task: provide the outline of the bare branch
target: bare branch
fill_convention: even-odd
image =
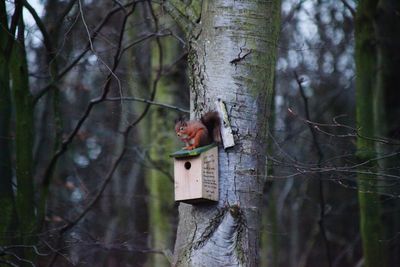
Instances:
[[[15,6],[14,13],[11,18],[11,21],[10,26],[8,30],[8,38],[7,43],[4,50],[4,56],[5,54],[8,60],[11,55],[11,53],[14,45],[15,39],[15,35],[17,27],[19,23],[20,18],[22,15],[22,9],[23,5],[22,5],[21,1],[15,1]],[[6,24],[5,26],[4,24],[5,30],[7,30]]]
[[[71,0],[63,12],[59,17],[59,19],[57,23],[56,24],[56,28],[58,29],[62,24],[64,20],[64,19],[68,14],[71,10],[75,4],[77,0]]]
[[[130,12],[125,15],[121,28],[117,49],[114,56],[114,62],[106,81],[106,83],[103,88],[103,91],[100,97],[95,99],[91,100],[84,113],[79,120],[73,131],[69,135],[66,140],[62,142],[61,146],[55,154],[46,170],[42,184],[42,187],[48,188],[52,176],[53,170],[60,156],[65,152],[85,121],[87,120],[94,106],[104,101],[107,97],[110,87],[113,74],[117,68],[120,61],[120,56],[122,45],[123,34],[125,29],[128,17],[134,12],[136,6],[136,2],[132,7]],[[127,149],[127,139],[126,137],[129,133],[130,127],[124,133],[124,144],[122,150],[112,165],[98,191],[92,200],[80,215],[60,229],[60,236],[58,239],[58,243],[59,243],[64,233],[76,225],[89,211],[98,201],[113,176],[114,173],[122,159]],[[59,253],[54,253],[48,265],[51,266],[55,263]]]
[[[57,74],[52,81],[43,88],[35,95],[34,99],[34,103],[35,103],[51,89],[55,83],[59,81],[65,75],[81,60],[90,49],[90,44],[93,42],[100,32],[102,28],[103,28],[113,15],[122,10],[122,8],[118,6],[107,13],[107,14],[94,30],[92,32],[84,50],[67,66]],[[133,1],[129,3],[124,5],[125,8],[134,5],[136,5],[137,1]]]
[[[353,17],[355,17],[356,13],[355,9],[346,1],[348,0],[341,0],[341,1],[345,7],[349,10]]]
[[[83,114],[78,121],[75,127],[68,136],[65,140],[63,140],[60,147],[53,156],[47,168],[46,169],[42,183],[42,187],[46,188],[49,186],[52,174],[55,166],[60,156],[65,152],[72,141],[81,128],[82,126],[89,116],[94,106],[102,102],[106,98],[108,93],[110,89],[112,78],[115,74],[114,73],[118,66],[119,62],[118,58],[121,50],[122,42],[122,38],[120,38],[117,50],[115,54],[114,61],[113,65],[107,78],[100,97],[91,100],[85,110]],[[120,34],[123,35],[126,24],[127,19],[130,13],[125,16],[123,24],[121,28]],[[136,4],[132,5],[132,13],[135,8]]]
[[[153,37],[159,37],[170,36],[172,35],[171,32],[166,32],[168,33],[151,33],[138,39],[127,45],[122,49],[121,55],[121,57],[123,53],[130,48],[136,45]]]
[[[319,202],[320,210],[318,223],[319,227],[325,246],[327,260],[328,266],[332,266],[332,261],[330,245],[327,236],[325,224],[325,197],[322,178],[321,173],[318,173],[319,195]],[[300,93],[304,103],[304,107],[307,120],[311,120],[310,117],[310,110],[307,96],[305,94],[303,86],[303,81],[296,72],[294,72],[295,78],[298,85]],[[313,144],[317,151],[318,157],[318,166],[320,169],[324,155],[323,153],[317,137],[316,130],[309,124],[309,129],[312,136]]]
[[[123,157],[126,151],[127,147],[127,136],[133,127],[143,119],[149,108],[151,104],[147,104],[146,108],[139,117],[138,119],[137,119],[127,127],[123,133],[124,139],[124,143],[122,151],[112,165],[112,166],[100,188],[96,195],[83,212],[72,221],[62,228],[61,232],[64,232],[71,228],[83,218],[86,214],[97,202],[104,190],[105,190],[106,186],[111,179],[116,169]],[[162,68],[163,58],[162,47],[160,41],[157,36],[158,43],[157,41],[159,52],[159,62],[160,66],[155,79],[153,83],[153,88],[151,96],[151,102],[154,98],[159,80],[160,80],[162,72]],[[150,2],[148,2],[154,20],[156,31],[158,31],[158,20],[155,15],[152,7]],[[96,101],[97,104],[106,99],[106,94],[103,94],[104,97],[94,101]],[[85,121],[88,115],[88,114],[80,119]],[[120,40],[119,46],[121,46],[122,37]],[[123,32],[121,30],[121,35]]]
[[[100,187],[100,188],[95,195],[92,200],[82,212],[73,220],[61,229],[60,233],[62,234],[76,225],[93,207],[99,200],[106,187],[111,180],[115,171],[119,165],[127,149],[127,141],[128,139],[126,137],[129,132],[129,131],[124,133],[124,143],[122,151],[120,153],[112,165],[112,166],[103,182]]]
[[[169,14],[177,23],[186,35],[189,35],[195,27],[195,23],[188,18],[178,7],[178,4],[181,2],[175,1],[164,1],[163,0],[162,5]]]
[[[19,261],[20,262],[27,263],[24,266],[27,264],[31,265],[32,267],[36,267],[36,266],[32,261],[19,257],[16,253],[9,251],[3,251],[3,254],[6,255],[13,257]],[[16,266],[18,266],[17,264]]]
[[[303,100],[305,113],[306,119],[307,121],[311,121],[310,116],[308,100],[307,95],[306,97],[305,93],[302,83],[303,85],[303,80],[298,76],[297,72],[294,72],[295,78],[299,88],[300,94]],[[322,150],[317,139],[316,132],[314,128],[309,124],[309,129],[311,133],[313,141],[313,143],[317,151],[319,159],[319,161],[322,161],[323,155]]]
[[[390,145],[400,146],[400,143],[385,138],[371,137],[361,135],[359,129],[354,128],[348,125],[347,125],[337,122],[337,117],[333,118],[333,123],[331,124],[324,123],[320,123],[308,120],[295,113],[291,108],[288,108],[288,112],[292,115],[298,118],[302,121],[313,126],[316,130],[333,137],[357,137],[376,142],[385,144]],[[340,128],[347,129],[351,131],[351,133],[343,134],[334,134],[321,130],[320,126],[321,127],[325,127]]]
[[[127,146],[128,136],[133,127],[139,123],[144,118],[152,104],[151,103],[147,103],[146,107],[139,117],[135,121],[128,125],[126,129],[123,132],[123,145],[120,153],[112,164],[110,169],[96,194],[84,210],[73,220],[60,229],[60,239],[64,233],[76,225],[96,204],[99,200],[108,184],[111,180],[115,171],[122,160],[127,150]],[[68,145],[69,145],[81,126],[88,117],[94,105],[106,100],[109,86],[110,86],[111,74],[109,74],[106,85],[103,90],[103,94],[97,99],[92,100],[89,104],[84,114],[79,121],[77,125],[66,140],[63,142],[61,147],[53,157],[51,163],[46,171],[45,180],[42,184],[47,186],[50,181],[51,174],[57,160],[62,153],[64,153]],[[155,96],[159,81],[161,79],[163,71],[163,51],[159,37],[157,35],[156,40],[158,49],[159,61],[159,68],[157,72],[156,77],[153,82],[153,86],[149,101],[154,101]],[[114,63],[113,70],[118,65],[119,57],[121,50],[122,42],[122,38],[120,38],[117,51],[114,58]],[[157,33],[159,29],[158,20],[154,13],[154,10],[149,0],[148,2],[155,25],[155,30]],[[48,266],[52,266],[55,262],[59,254],[54,254]],[[123,28],[124,28],[126,23],[127,15],[125,19]],[[122,29],[120,35],[124,34]],[[132,11],[133,11],[135,6],[133,6]]]
[[[150,95],[150,101],[154,101],[155,95],[157,90],[158,84],[162,76],[163,72],[163,51],[160,39],[160,37],[156,36],[156,42],[158,50],[158,63],[159,67],[152,85],[152,91]],[[151,104],[147,104],[145,108],[141,114],[135,121],[130,124],[126,130],[126,131],[130,131],[130,129],[138,124],[145,116],[149,110]],[[158,32],[159,30],[159,24],[157,16],[156,16],[152,5],[150,0],[146,1],[150,9],[150,12],[152,16],[155,27],[155,31]]]
[[[39,16],[34,8],[25,0],[23,0],[23,4],[32,16],[34,18],[35,22],[39,29],[42,34],[45,47],[49,54],[54,56],[55,51],[54,50],[51,40],[51,39],[43,22]]]
[[[174,110],[180,112],[186,113],[190,113],[190,111],[173,105],[162,103],[141,98],[135,97],[110,97],[103,100],[108,101],[133,101],[145,103],[152,105],[159,106],[168,109]]]
[[[11,249],[22,248],[29,248],[33,249],[34,252],[39,256],[48,256],[48,254],[43,253],[39,252],[38,248],[36,247],[38,246],[32,245],[10,245],[8,246],[4,246],[3,249],[4,250],[6,251]]]
[[[153,160],[149,154],[150,153],[146,153],[146,159],[150,162],[152,166],[147,166],[148,168],[152,168],[160,172],[166,176],[172,184],[173,182],[174,184],[174,178],[168,170],[166,170],[161,166],[160,165],[160,161],[157,161]]]
[[[18,265],[14,264],[14,263],[4,259],[0,259],[0,263],[3,263],[9,266],[14,267],[20,267]]]

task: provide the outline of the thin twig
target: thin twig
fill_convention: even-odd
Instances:
[[[150,101],[154,101],[158,85],[159,82],[162,76],[163,70],[163,51],[161,42],[160,37],[156,36],[156,42],[158,50],[158,65],[159,65],[157,73],[152,86],[152,91],[150,95]],[[130,131],[130,129],[137,125],[146,115],[150,108],[151,104],[147,104],[144,110],[143,111],[135,121],[130,124],[126,130],[126,131]],[[147,1],[146,1],[149,7],[153,20],[155,28],[155,32],[159,32],[159,24],[157,16],[156,16],[150,0],[149,0]]]
[[[353,17],[355,17],[356,13],[355,9],[346,1],[348,0],[341,0],[341,1],[345,7],[349,10]]]
[[[0,259],[0,263],[3,263],[9,266],[14,267],[20,267],[18,265],[14,264],[14,263],[4,259]]]
[[[324,219],[325,217],[325,198],[323,184],[322,177],[321,173],[318,173],[319,193],[320,200],[319,204],[320,208],[320,216],[318,222],[322,237],[324,241],[325,245],[326,253],[328,264],[328,266],[332,267],[332,260],[330,246],[327,236],[326,231]],[[300,93],[304,103],[304,107],[306,119],[309,121],[311,120],[310,115],[310,110],[307,97],[305,94],[304,89],[302,85],[303,81],[296,72],[294,72],[295,78],[299,88]],[[317,165],[320,169],[324,155],[318,140],[315,128],[309,124],[309,129],[312,136],[313,144],[317,151],[318,157],[318,163]]]
[[[190,113],[190,111],[186,109],[185,109],[172,105],[158,102],[136,97],[109,97],[103,100],[108,101],[133,101],[145,103],[152,105],[154,105],[169,109],[174,110],[180,112],[186,113]]]
[[[23,5],[21,1],[15,1],[15,6],[14,13],[11,18],[11,21],[10,26],[8,30],[8,36],[7,43],[4,50],[4,54],[7,58],[8,61],[11,57],[11,53],[15,42],[15,35],[17,27],[19,23],[20,18],[22,15],[22,11]],[[3,25],[6,29],[7,31],[7,25]]]
[[[96,38],[102,29],[110,19],[113,15],[122,10],[122,8],[121,7],[117,7],[108,12],[107,14],[94,30],[93,30],[84,50],[68,65],[62,70],[56,76],[52,81],[41,89],[39,91],[35,96],[34,99],[34,103],[35,103],[51,89],[53,85],[68,73],[85,55],[90,49],[90,44],[95,41]],[[128,7],[136,4],[137,1],[133,1],[123,6]]]
[[[117,158],[112,165],[112,166],[101,186],[99,190],[92,200],[84,210],[84,211],[68,224],[62,228],[61,233],[63,233],[71,228],[78,223],[97,202],[104,191],[108,183],[111,179],[117,167],[121,161],[127,149],[127,142],[128,138],[127,137],[131,130],[140,120],[144,118],[144,111],[136,121],[129,125],[123,133],[124,141],[123,149]],[[160,65],[158,73],[153,85],[152,99],[154,97],[158,82],[161,77],[162,67],[162,58],[163,56],[161,44],[162,43],[158,42],[159,54],[159,61]],[[152,11],[153,17],[155,21],[156,29],[158,31],[158,21],[155,17],[154,12]],[[152,10],[152,5],[148,2],[150,6],[151,10]],[[150,104],[147,105],[147,111],[150,106]]]
[[[55,166],[60,156],[63,155],[74,138],[81,128],[82,126],[89,116],[94,106],[104,101],[110,89],[112,77],[114,76],[114,73],[118,66],[120,61],[118,60],[121,49],[122,43],[122,37],[119,41],[117,50],[115,54],[114,61],[113,65],[107,78],[101,96],[97,98],[90,101],[85,111],[78,121],[74,129],[70,133],[65,140],[62,141],[60,147],[53,156],[47,168],[46,169],[42,183],[42,187],[48,187],[50,183],[51,177]],[[122,25],[120,34],[123,34],[126,24],[127,18],[130,14],[127,14]],[[132,13],[135,8],[136,4],[132,6]]]
[[[29,248],[33,249],[35,253],[39,256],[48,256],[48,254],[43,253],[39,252],[38,248],[34,245],[12,245],[8,246],[4,246],[3,249],[4,250],[8,250],[18,248]]]
[[[16,259],[21,262],[31,265],[32,267],[36,267],[36,266],[32,261],[22,258],[15,253],[14,253],[10,251],[3,251],[3,254],[14,257]]]
[[[165,175],[169,180],[172,183],[174,183],[174,179],[170,172],[169,171],[164,169],[157,161],[153,160],[149,154],[150,153],[146,153],[146,157],[149,162],[151,163],[152,167],[148,166],[149,168],[153,168],[158,171]]]
[[[160,37],[171,36],[171,34],[170,32],[164,33],[159,33],[155,32],[146,35],[140,38],[139,39],[132,42],[124,47],[122,51],[121,56],[127,50],[136,45],[153,37]]]
[[[51,40],[50,36],[43,22],[39,16],[34,8],[25,0],[23,0],[23,4],[32,16],[34,18],[35,22],[39,29],[43,37],[44,44],[49,54],[51,55],[55,53]]]
[[[99,200],[107,185],[111,180],[115,171],[122,160],[127,150],[128,135],[135,125],[137,125],[146,115],[152,103],[147,103],[146,107],[140,116],[135,121],[128,125],[126,129],[123,132],[123,148],[115,160],[96,194],[92,200],[82,212],[60,230],[60,239],[65,232],[75,226],[96,204]],[[58,153],[53,158],[52,162],[56,162],[60,155],[60,153],[64,153],[67,147],[71,142],[83,123],[88,117],[92,108],[96,104],[106,100],[107,98],[108,89],[111,77],[109,75],[106,86],[104,88],[101,97],[90,102],[84,114],[79,121],[77,125],[66,140],[63,143]],[[154,101],[155,96],[159,81],[162,77],[163,51],[159,37],[156,37],[159,59],[159,68],[157,72],[156,77],[153,83],[153,86],[149,101]],[[155,25],[155,31],[158,32],[158,20],[155,15],[150,2],[147,2],[151,10],[151,12]],[[118,51],[115,55],[114,59],[114,63],[116,66],[120,58],[122,38],[120,39]],[[56,261],[58,254],[55,254],[50,262],[49,266],[52,266]],[[49,165],[47,170],[51,170],[54,166]],[[126,15],[125,19],[123,28],[124,29],[127,17]],[[135,6],[133,6],[132,11],[133,11]],[[123,34],[123,29],[120,33]]]
[[[76,225],[93,207],[100,200],[100,196],[102,195],[108,184],[111,180],[115,171],[119,165],[127,149],[127,140],[129,139],[124,136],[124,143],[123,148],[119,155],[112,165],[112,166],[107,175],[96,194],[93,198],[92,200],[80,214],[73,220],[61,229],[60,233],[62,234]],[[128,131],[126,134],[127,135]]]
[[[100,56],[96,51],[94,48],[89,28],[86,21],[85,16],[83,12],[83,7],[81,1],[82,0],[78,0],[79,11],[81,15],[82,22],[84,26],[85,30],[87,34],[90,46],[90,49],[92,52],[101,63],[107,68],[109,72],[114,78],[117,82],[118,89],[122,98],[122,92],[122,87],[121,82],[119,78],[115,72],[115,69],[109,66],[108,65]],[[114,62],[119,62],[121,47],[121,45],[119,45],[115,54],[115,57]],[[122,44],[122,42],[124,34],[122,32],[119,37],[118,44]],[[126,19],[131,13],[128,13],[125,17],[123,24],[123,29],[125,29]],[[126,11],[125,9],[122,10]]]
[[[58,22],[56,24],[56,29],[60,28],[63,23],[64,19],[69,13],[75,4],[77,0],[71,0],[68,4],[64,11],[61,13],[58,19]]]
[[[321,132],[330,136],[339,137],[356,137],[376,142],[385,144],[390,145],[400,146],[400,142],[395,142],[388,139],[375,137],[371,137],[365,136],[359,133],[361,129],[357,129],[348,125],[342,124],[343,123],[338,123],[336,119],[341,116],[334,117],[333,120],[333,124],[321,123],[315,122],[302,117],[294,112],[291,108],[287,108],[288,112],[292,115],[298,118],[302,121],[313,126],[316,130]],[[318,127],[325,127],[340,128],[347,129],[353,132],[354,133],[342,134],[334,134],[324,131],[323,131]]]

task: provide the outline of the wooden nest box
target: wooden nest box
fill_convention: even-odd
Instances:
[[[183,202],[191,204],[201,202],[218,201],[218,147],[213,144],[193,149],[195,150],[181,150],[176,152],[171,155],[174,159],[174,177],[175,197],[175,201]]]

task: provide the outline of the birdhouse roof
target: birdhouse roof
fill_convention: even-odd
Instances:
[[[176,158],[193,157],[197,156],[206,151],[216,146],[216,144],[210,144],[210,145],[199,147],[195,149],[191,150],[184,150],[182,149],[171,154],[169,155],[172,157]]]

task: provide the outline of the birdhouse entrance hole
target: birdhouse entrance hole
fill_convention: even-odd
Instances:
[[[189,170],[191,168],[191,164],[188,160],[187,163],[186,161],[184,165],[185,169]]]

